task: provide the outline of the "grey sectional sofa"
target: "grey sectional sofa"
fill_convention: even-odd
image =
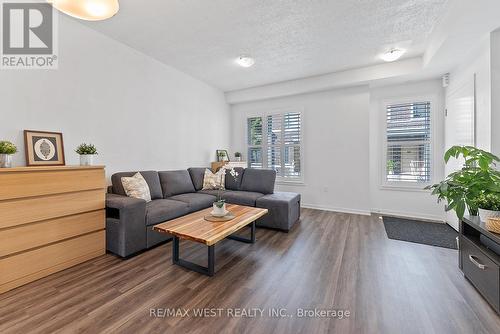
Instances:
[[[107,250],[122,257],[128,257],[163,242],[168,241],[172,237],[156,232],[151,228],[155,225],[212,206],[217,194],[217,190],[202,190],[204,173],[206,168],[189,168],[188,170],[166,171],[141,171],[150,189],[152,201],[147,204],[144,200],[127,197],[121,182],[121,178],[133,175],[137,172],[123,172],[114,174],[111,178],[112,184],[109,188],[106,198],[106,238]],[[236,168],[239,174],[236,180],[228,174],[225,181],[226,189],[222,195],[227,203],[266,208],[270,213],[257,221],[257,226],[287,231],[300,219],[300,194],[279,192],[274,192],[276,174],[274,170],[251,169]]]

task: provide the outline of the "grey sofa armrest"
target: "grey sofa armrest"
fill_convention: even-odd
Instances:
[[[146,202],[142,200],[114,194],[106,194],[106,244],[107,250],[120,256],[127,257],[146,248],[146,228],[145,224],[146,208]]]

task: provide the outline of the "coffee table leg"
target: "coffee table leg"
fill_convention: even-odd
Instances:
[[[254,222],[249,225],[251,229],[251,234],[250,238],[243,237],[236,235],[231,235],[227,237],[229,239],[238,241],[246,243],[255,243],[256,239],[255,235],[256,227],[255,222]]]
[[[208,246],[208,266],[204,267],[186,260],[180,259],[179,252],[180,241],[178,237],[174,236],[173,241],[173,248],[172,263],[193,271],[206,275],[211,276],[215,275],[215,245]]]
[[[172,260],[173,264],[174,264],[178,263],[179,259],[179,238],[175,236],[173,238],[173,255]]]
[[[215,272],[215,245],[211,245],[213,246],[208,246],[208,262],[207,275],[209,276],[213,276]]]

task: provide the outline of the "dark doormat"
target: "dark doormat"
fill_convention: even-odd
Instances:
[[[447,224],[420,221],[384,216],[383,220],[386,232],[389,239],[392,239],[417,243],[454,249],[457,249],[456,238],[458,234],[452,227]]]

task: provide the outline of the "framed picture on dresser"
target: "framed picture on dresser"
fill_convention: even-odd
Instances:
[[[63,142],[63,137],[62,133],[30,130],[24,130],[26,161],[27,166],[52,166],[65,165],[64,149]]]

